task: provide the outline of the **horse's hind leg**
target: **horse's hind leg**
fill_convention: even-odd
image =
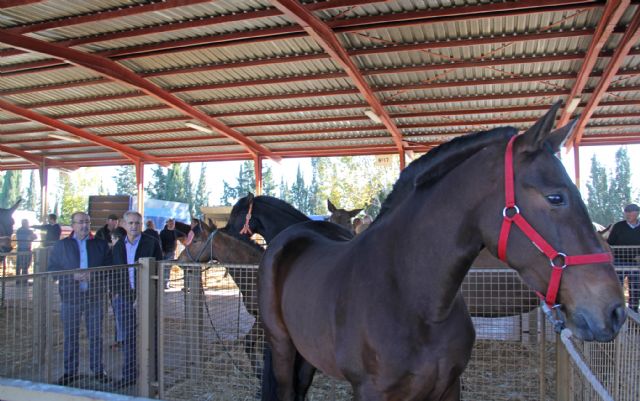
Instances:
[[[295,371],[296,373],[295,381],[295,385],[296,401],[304,401],[309,388],[311,386],[316,369],[315,367],[308,362],[298,353],[296,353]]]
[[[276,393],[279,401],[294,401],[294,371],[296,356],[296,350],[289,338],[287,337],[280,339],[270,338],[271,352],[271,368],[277,383]],[[272,392],[266,395],[263,391],[263,401],[274,401]],[[269,369],[267,357],[265,360],[265,364],[263,376],[263,383]]]

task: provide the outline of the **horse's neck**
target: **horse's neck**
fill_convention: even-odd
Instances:
[[[282,231],[292,225],[309,220],[302,215],[298,216],[294,213],[290,213],[281,209],[272,207],[268,208],[262,207],[259,213],[259,218],[261,222],[262,229],[258,230],[258,232],[265,240],[268,243],[277,235]]]
[[[449,313],[462,282],[473,261],[482,248],[482,238],[476,223],[482,196],[473,193],[475,187],[477,192],[478,185],[465,185],[471,181],[453,181],[448,175],[443,181],[435,184],[432,190],[417,190],[407,201],[397,205],[397,209],[388,214],[384,224],[373,225],[368,231],[379,230],[386,238],[387,243],[393,243],[395,251],[391,265],[401,288],[401,293],[413,302],[416,309],[422,311],[431,319],[444,319]],[[453,195],[445,202],[442,195],[447,186],[456,189],[447,191]],[[394,227],[403,227],[401,238]],[[470,172],[468,179],[481,179],[472,177]]]

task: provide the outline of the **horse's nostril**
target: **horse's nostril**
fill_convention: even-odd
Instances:
[[[613,307],[612,313],[611,315],[612,327],[615,332],[618,332],[624,323],[626,319],[627,315],[625,307],[621,304],[617,304],[617,305]]]

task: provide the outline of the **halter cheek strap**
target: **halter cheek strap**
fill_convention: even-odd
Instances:
[[[210,233],[205,243],[201,248],[197,256],[194,258],[189,250],[189,247],[186,247],[185,250],[192,262],[199,262],[200,259],[207,247],[208,244],[210,248],[210,259],[214,258],[213,257],[213,239],[217,233],[219,229],[215,229],[214,231]]]
[[[538,296],[550,307],[554,307],[563,271],[567,266],[600,263],[611,263],[611,253],[599,253],[569,256],[554,249],[526,220],[521,214],[515,202],[513,160],[513,145],[516,135],[508,142],[505,154],[505,207],[503,211],[503,220],[498,243],[498,256],[502,261],[506,262],[507,243],[512,223],[516,224],[520,229],[539,250],[549,258],[552,270],[546,296],[538,292]]]
[[[238,232],[242,235],[251,235],[253,234],[249,224],[252,216],[252,213],[253,201],[250,202],[247,214],[245,218],[245,222],[243,228]]]

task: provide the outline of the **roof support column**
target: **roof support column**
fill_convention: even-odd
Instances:
[[[137,198],[137,211],[144,217],[144,162],[138,159],[135,163],[136,178]]]
[[[257,196],[262,195],[263,189],[262,165],[262,158],[258,155],[254,155],[254,160],[255,182],[255,191]]]
[[[46,164],[46,160],[40,164],[38,168],[40,181],[40,194],[41,204],[40,206],[41,222],[45,224],[47,223],[48,207],[48,174],[49,170]]]
[[[578,188],[580,191],[580,164],[579,149],[579,145],[577,144],[573,147],[574,157],[574,172],[575,184]]]

